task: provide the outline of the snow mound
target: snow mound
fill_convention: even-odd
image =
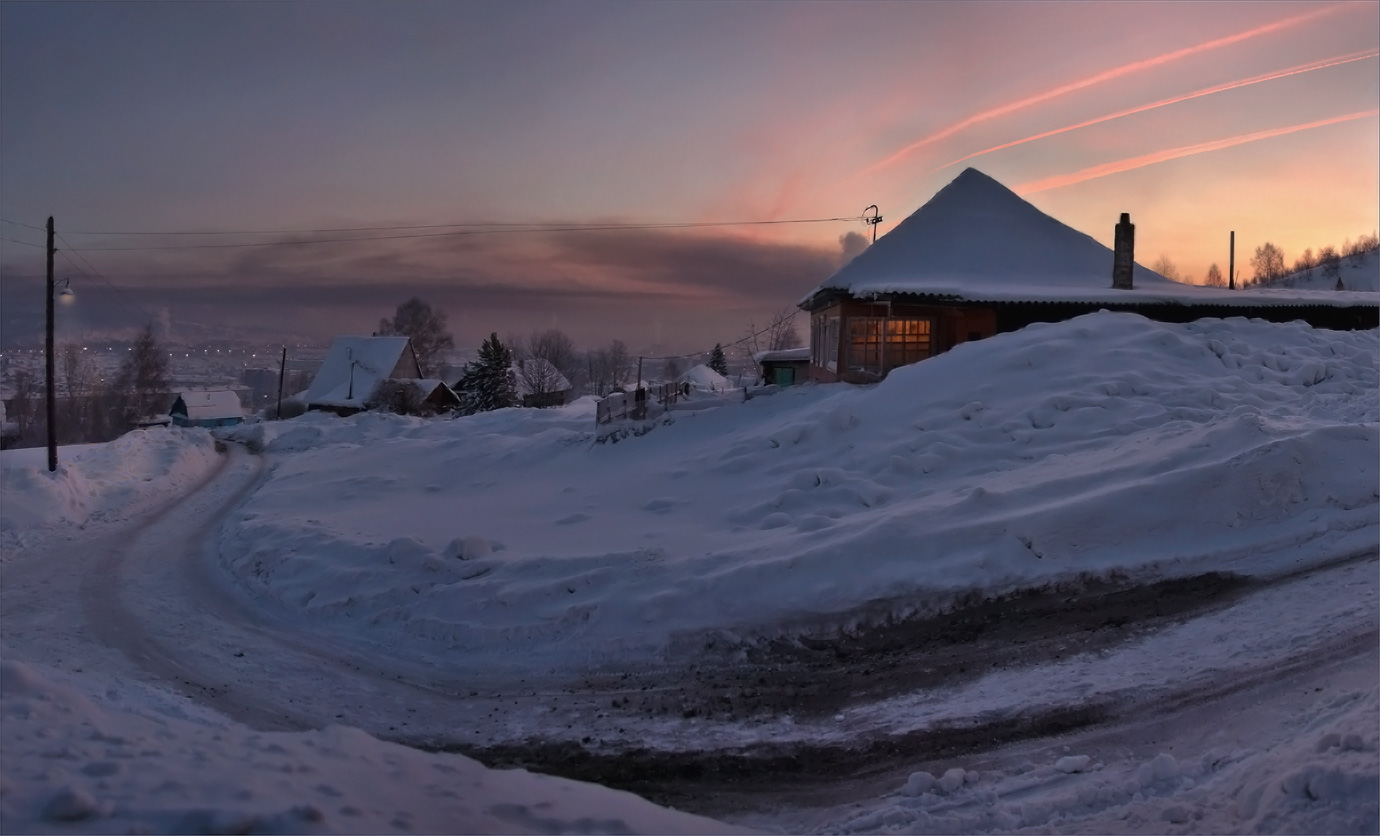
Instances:
[[[48,472],[45,447],[0,452],[0,481],[3,485],[4,501],[0,505],[0,544],[7,551],[32,545],[59,529],[127,519],[186,489],[211,471],[219,458],[210,432],[195,428],[156,428],[134,431],[107,443],[58,448],[58,470]]]
[[[941,608],[957,598],[1103,576],[1158,578],[1217,571],[1267,575],[1375,546],[1380,473],[1375,332],[1336,332],[1238,319],[1164,325],[1130,314],[1101,313],[974,342],[895,373],[877,387],[810,386],[679,418],[656,432],[615,445],[594,444],[587,410],[506,410],[446,422],[373,415],[250,426],[283,461],[222,535],[222,560],[256,594],[294,612],[465,664],[566,666],[702,649],[705,635],[728,629],[746,642],[799,631],[848,631],[867,621]]]
[[[82,689],[55,680],[57,672],[11,661],[0,662],[0,742],[6,765],[0,797],[0,829],[7,833],[614,833],[694,833],[745,832],[712,820],[659,807],[632,794],[520,770],[491,770],[461,755],[426,753],[377,739],[357,729],[337,725],[304,733],[262,732],[200,712],[196,722],[145,706],[134,710],[101,704],[83,693],[116,693],[127,685],[84,679]]]
[[[705,365],[701,364],[693,367],[677,378],[676,383],[689,383],[696,388],[709,391],[724,391],[732,387],[727,378]]]

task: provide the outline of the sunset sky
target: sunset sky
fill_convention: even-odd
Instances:
[[[1141,264],[1166,254],[1194,282],[1215,262],[1225,271],[1229,231],[1236,230],[1238,268],[1263,241],[1280,245],[1289,264],[1303,251],[1375,231],[1380,221],[1380,3],[800,2],[0,3],[0,219],[0,255],[3,340],[30,337],[43,292],[42,224],[53,214],[65,250],[90,278],[58,256],[58,275],[73,277],[79,299],[66,327],[105,331],[142,326],[151,315],[178,325],[230,326],[269,339],[365,332],[413,293],[448,311],[458,344],[556,325],[587,347],[620,336],[637,350],[691,351],[741,337],[749,321],[796,302],[858,249],[868,231],[860,221],[678,229],[528,232],[493,226],[299,234],[298,239],[430,235],[344,244],[122,251],[103,248],[282,242],[283,235],[139,236],[85,233],[196,231],[263,232],[450,224],[706,223],[855,217],[877,203],[885,233],[969,165],[993,176],[1053,216],[1109,244],[1118,213],[1131,212]]]

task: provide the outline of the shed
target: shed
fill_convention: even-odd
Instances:
[[[367,408],[366,402],[379,382],[385,379],[421,379],[419,365],[407,336],[341,336],[334,340],[325,359],[304,396],[308,410],[330,411],[343,416],[360,412]]]
[[[811,314],[810,378],[822,381],[872,382],[883,378],[892,368],[922,360],[963,343],[1018,329],[1032,323],[1061,321],[1102,309],[1129,311],[1160,321],[1181,322],[1210,317],[1247,316],[1276,321],[1304,320],[1318,328],[1373,329],[1380,318],[1380,300],[1375,293],[1268,289],[1231,290],[1178,283],[1133,262],[1133,225],[1122,215],[1124,271],[1115,287],[1113,281],[1114,252],[1093,238],[1050,217],[987,175],[970,167],[934,197],[801,300],[798,306]]]
[[[754,361],[759,364],[763,383],[768,385],[789,386],[803,382],[808,378],[811,350],[809,346],[798,348],[763,351],[753,355]]]
[[[428,404],[437,412],[447,412],[458,407],[462,401],[450,386],[438,379],[419,379],[413,382],[421,394],[424,402]]]
[[[210,428],[236,425],[244,422],[244,411],[238,396],[235,392],[228,390],[214,390],[212,391],[187,391],[179,393],[169,412],[172,423],[177,426]]]

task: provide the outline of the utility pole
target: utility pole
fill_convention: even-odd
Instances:
[[[1234,240],[1235,234],[1233,229],[1230,233],[1229,275],[1229,290],[1235,290],[1234,252]]]
[[[863,215],[863,221],[872,226],[872,243],[875,243],[876,237],[877,226],[883,219],[880,213],[878,206],[874,204],[866,208]],[[871,217],[866,214],[868,210],[872,210],[874,213]]]
[[[47,459],[49,472],[55,472],[57,465],[56,436],[55,376],[54,339],[55,317],[54,305],[55,285],[54,273],[55,237],[54,218],[50,216],[46,224],[47,239],[46,262],[46,338],[45,342],[46,364]]]
[[[285,372],[286,346],[282,347],[282,356],[280,364],[280,375],[278,391],[277,408],[275,415],[275,420],[281,420],[281,409]]]

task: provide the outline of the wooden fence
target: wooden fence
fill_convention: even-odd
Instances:
[[[598,401],[596,408],[596,425],[604,425],[623,420],[639,421],[654,419],[666,412],[672,405],[688,395],[688,384],[665,383],[652,385],[627,393],[614,393]]]

